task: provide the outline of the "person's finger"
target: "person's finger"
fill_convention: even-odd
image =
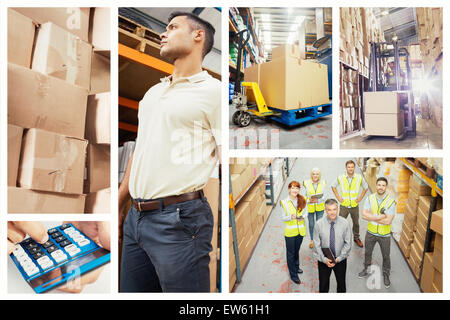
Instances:
[[[16,227],[14,222],[9,221],[8,224],[7,236],[9,240],[13,243],[18,243],[24,240],[26,235],[26,233],[22,231],[18,228]]]
[[[83,290],[86,285],[93,283],[98,279],[103,269],[103,267],[101,267],[86,274],[78,278],[73,279],[63,286],[58,288],[58,290],[65,292],[72,293],[79,293]]]
[[[101,221],[97,222],[98,226],[99,237],[99,241],[102,247],[108,250],[110,250],[110,223],[107,221]]]
[[[7,250],[9,256],[12,252],[13,252],[15,248],[15,244],[9,240],[8,239],[7,246]]]
[[[27,234],[36,241],[41,244],[47,242],[49,238],[48,237],[47,231],[43,224],[39,222],[31,221],[15,221],[15,226]]]

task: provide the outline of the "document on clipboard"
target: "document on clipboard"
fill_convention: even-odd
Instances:
[[[331,248],[322,248],[322,251],[326,258],[330,260],[335,264],[336,262],[336,260],[331,250],[329,249]]]
[[[323,197],[323,193],[319,193],[321,194],[316,194],[309,196],[314,199],[319,199]]]

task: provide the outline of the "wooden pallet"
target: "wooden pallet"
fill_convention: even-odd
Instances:
[[[426,176],[429,178],[434,180],[436,176],[436,172],[435,169],[430,166],[426,163],[425,158],[406,158],[407,162],[412,166],[416,168]]]

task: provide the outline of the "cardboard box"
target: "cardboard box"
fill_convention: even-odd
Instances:
[[[425,257],[423,267],[422,276],[420,286],[424,293],[431,293],[432,291],[432,285],[434,281],[434,269],[432,265],[432,254],[431,252],[427,252],[426,254],[425,252]]]
[[[411,249],[411,245],[407,238],[403,236],[403,232],[402,235],[398,244],[406,259],[407,257],[407,260],[410,256]]]
[[[260,72],[261,64],[254,64],[249,67],[244,69],[244,82],[254,82],[258,83],[259,86],[260,82]]]
[[[442,272],[438,271],[439,270],[434,269],[433,283],[433,287],[435,287],[435,292],[443,293],[443,277]]]
[[[367,135],[388,136],[397,136],[401,135],[404,129],[404,119],[403,112],[395,113],[369,113],[365,112],[365,131]]]
[[[30,129],[24,132],[21,153],[21,159],[19,164],[18,179],[18,185],[23,188],[36,190],[76,194],[82,194],[87,141],[81,139],[69,137],[51,132],[38,129]]]
[[[272,60],[280,58],[297,58],[297,59],[301,58],[301,54],[300,47],[296,45],[289,44],[285,44],[274,48],[272,50]]]
[[[29,68],[31,64],[32,53],[35,31],[35,25],[32,20],[25,16],[10,8],[8,8],[8,62],[20,65]]]
[[[83,213],[85,204],[85,195],[79,195],[56,193],[37,191],[22,188],[8,187],[8,213],[55,213],[59,214],[64,213]]]
[[[17,181],[19,162],[21,149],[23,132],[23,128],[16,126],[8,124],[8,186],[12,186],[17,187]]]
[[[378,91],[376,92],[364,92],[363,94],[365,113],[374,114],[396,114],[400,113],[399,93],[393,91]]]
[[[437,233],[441,235],[443,235],[443,210],[441,209],[442,210],[435,211],[432,213],[431,220],[430,228]]]
[[[240,179],[240,174],[232,174],[230,175],[232,190],[232,196],[235,201],[239,196],[242,191],[242,187],[241,186],[239,183]]]
[[[403,232],[408,240],[412,240],[413,238],[414,231],[412,226],[408,225],[407,221],[404,220],[402,224],[402,234]]]
[[[72,85],[62,80],[52,77],[46,76],[36,71],[20,66],[13,64],[8,64],[8,123],[27,128],[37,128],[53,132],[72,137],[83,139],[85,131],[85,123],[87,99],[87,90],[77,86]]]
[[[88,152],[87,181],[87,189],[85,193],[89,193],[98,191],[110,187],[110,145],[101,145],[89,144],[88,148]]]
[[[210,292],[216,292],[217,290],[217,252],[214,250],[209,253],[210,261],[209,265],[210,275]]]
[[[443,270],[443,253],[442,251],[435,248],[433,252],[432,263],[434,268],[440,272],[441,274]]]
[[[90,88],[89,94],[94,94],[112,91],[110,89],[110,59],[104,56],[99,53],[94,51],[92,55],[91,69]]]
[[[405,208],[405,212],[404,213],[405,219],[409,219],[411,223],[407,222],[409,226],[415,225],[417,220],[417,210],[413,210],[410,206],[409,203],[407,203]]]
[[[236,208],[235,214],[236,230],[236,234],[239,242],[246,236],[248,232],[251,228],[250,225],[251,221],[250,217],[251,217],[249,202],[243,202],[238,204]]]
[[[302,60],[293,58],[279,58],[266,63],[261,64],[260,87],[262,93],[268,106],[284,110],[290,110],[325,104],[329,103],[328,90],[328,79],[327,66],[306,60]]]
[[[258,199],[258,197],[260,189],[255,185],[252,186],[252,187],[247,193],[241,201],[242,202],[248,202],[250,207],[250,211],[252,215],[256,213],[259,206]]]
[[[86,120],[86,133],[85,137],[90,143],[95,144],[110,144],[111,140],[110,129],[110,119],[111,103],[110,94],[111,93],[107,92],[94,95],[90,95],[88,98]]]
[[[230,172],[230,174],[240,174],[246,169],[248,165],[246,164],[230,164],[229,168]]]
[[[84,42],[70,33],[54,24],[49,22],[41,25],[37,30],[37,34],[32,62],[32,69],[40,72],[46,75],[61,79],[71,84],[80,86],[87,89],[90,89],[90,78],[91,64],[92,46],[86,42]]]
[[[420,196],[419,199],[419,204],[418,206],[419,210],[420,210],[428,216],[428,213],[430,209],[431,200],[431,196]]]
[[[106,188],[108,189],[103,189],[96,192],[90,193],[86,196],[85,207],[85,213],[102,213],[107,214],[111,213],[110,206],[111,192],[110,188]]]
[[[110,51],[110,8],[106,7],[99,7],[95,8],[91,8],[90,15],[90,19],[89,32],[88,36],[89,38],[89,42],[93,45],[96,50],[105,50]]]
[[[89,18],[90,8],[83,8],[45,7],[40,8],[32,7],[22,7],[13,9],[28,17],[37,23],[40,24],[51,22],[77,36],[84,41],[88,41]]]
[[[413,191],[416,193],[411,196],[417,197],[414,195],[416,194],[419,196],[426,196],[431,194],[431,188],[418,178],[414,175],[411,175],[409,183],[411,191]]]

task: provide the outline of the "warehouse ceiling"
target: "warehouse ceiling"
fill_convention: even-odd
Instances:
[[[305,20],[315,20],[315,8],[252,8],[251,12],[256,24],[256,32],[260,40],[264,45],[266,51],[270,51],[272,47],[291,42],[297,31],[298,26]]]
[[[401,45],[406,45],[417,42],[417,23],[415,9],[413,8],[375,8],[375,15],[379,20],[381,29],[384,31],[385,38],[387,42],[392,42],[394,37],[396,36]]]

